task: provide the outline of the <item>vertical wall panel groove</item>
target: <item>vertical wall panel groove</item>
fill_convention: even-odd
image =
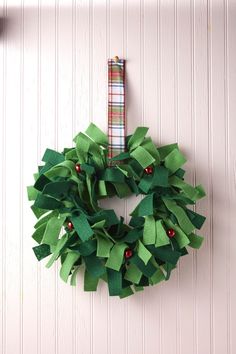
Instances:
[[[20,270],[20,321],[19,325],[20,329],[20,353],[22,354],[24,352],[23,337],[23,318],[24,314],[23,309],[24,309],[23,304],[23,255],[24,257],[23,248],[24,243],[23,240],[23,234],[24,230],[23,223],[23,188],[24,184],[23,173],[24,167],[23,150],[23,146],[24,134],[23,136],[24,128],[24,100],[23,102],[24,94],[24,0],[21,0],[21,35],[20,42],[21,40],[20,57],[20,132],[19,130],[20,138],[20,173],[19,171],[20,179],[19,204],[20,214],[20,222],[19,228],[20,238],[19,251],[20,253],[19,258],[20,262],[19,266]]]
[[[2,172],[1,181],[1,196],[2,194],[1,209],[2,218],[1,227],[2,232],[1,249],[1,281],[2,285],[1,300],[1,343],[2,353],[6,352],[6,225],[4,221],[6,218],[6,155],[6,84],[7,76],[6,78],[7,56],[7,34],[5,33],[2,46],[2,96],[2,110],[1,108],[2,116],[2,124],[1,131],[2,129],[1,159]],[[2,14],[3,18],[6,18],[7,14],[7,4],[6,0],[4,0]]]
[[[41,156],[41,0],[38,0],[38,25],[37,32],[38,30],[37,59],[37,98],[38,96],[37,103],[37,165],[39,165]],[[41,268],[40,264],[37,264],[37,318],[37,354],[41,354],[41,285]]]
[[[230,180],[229,175],[230,165],[229,142],[229,77],[228,60],[229,56],[228,41],[228,0],[224,0],[224,94],[225,108],[224,106],[226,124],[225,125],[226,144],[225,149],[225,159],[226,179],[227,183],[226,187],[226,191],[227,205],[226,203],[227,210],[231,210],[230,199]],[[230,229],[230,220],[228,215],[227,220],[228,224],[227,229],[227,233],[229,238],[228,243],[226,254],[226,259],[227,265],[226,263],[227,289],[227,354],[231,354],[231,345],[230,347],[231,339],[230,318],[231,312],[231,308],[230,303],[231,305],[230,288],[230,274],[231,270],[230,263],[231,259],[230,258],[231,236]]]

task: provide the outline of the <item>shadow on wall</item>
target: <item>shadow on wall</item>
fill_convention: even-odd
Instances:
[[[104,18],[104,11],[106,11],[107,16],[111,16],[111,9],[103,3],[97,3],[92,9],[89,2],[82,4],[78,4],[75,6],[63,5],[47,6],[21,6],[1,6],[1,11],[2,15],[0,18],[0,36],[4,35],[7,31],[8,37],[21,31],[22,20],[29,22],[32,18],[32,23],[36,28],[41,15],[41,20],[51,22],[55,17],[57,11],[59,15],[59,21],[65,17],[72,15],[72,12],[76,12],[79,16],[87,16],[89,23],[89,18],[88,13],[95,10],[96,14],[91,17],[99,18],[99,11]],[[161,18],[164,14],[164,22],[168,17],[168,12],[172,23],[173,16],[173,5],[163,2],[160,11]],[[189,7],[183,2],[179,2],[177,8],[177,16],[189,16]],[[139,1],[131,1],[127,0],[127,14],[131,14],[133,9],[136,8],[140,9]],[[217,12],[222,13],[223,7],[221,3],[214,3],[214,4],[211,8],[215,15]],[[122,2],[118,1],[112,4],[112,15],[113,17],[117,7],[119,10],[124,7]],[[235,11],[236,14],[236,2],[230,3],[230,12]],[[156,12],[156,6],[153,2],[148,4],[149,11],[152,6],[154,6]],[[195,9],[196,11],[199,5],[202,9],[202,4],[195,2]],[[64,25],[71,26],[71,24],[68,20]],[[136,26],[139,26],[138,22]]]
[[[8,22],[6,17],[0,17],[0,36],[3,36],[7,29],[7,22]]]

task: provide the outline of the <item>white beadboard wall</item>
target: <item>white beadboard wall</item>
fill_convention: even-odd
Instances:
[[[1,318],[0,353],[5,354],[220,354],[236,354],[236,239],[235,235],[236,183],[236,0],[230,0],[10,0],[0,0],[0,74],[1,174],[0,311]],[[109,298],[106,285],[100,286],[97,293],[84,293],[81,276],[78,286],[73,288],[59,280],[57,267],[45,269],[45,263],[38,264],[31,249],[34,244],[31,237],[35,220],[27,203],[26,186],[32,183],[32,175],[46,147],[60,149],[71,145],[72,137],[92,121],[107,130],[107,93],[106,60],[114,54],[127,59],[127,117],[129,134],[139,125],[149,126],[151,135],[158,145],[178,141],[188,158],[188,181],[205,185],[208,197],[197,204],[197,211],[207,215],[207,221],[202,231],[206,239],[201,249],[182,258],[178,267],[169,281],[126,299]],[[117,211],[126,216],[136,201],[132,199],[118,204]]]

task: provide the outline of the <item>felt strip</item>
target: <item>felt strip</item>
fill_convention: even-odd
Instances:
[[[130,155],[141,165],[143,169],[155,162],[155,158],[146,150],[141,146],[139,146],[134,150],[132,151]]]
[[[60,214],[56,211],[51,211],[53,212],[48,212],[45,216],[41,217],[35,225],[34,228],[36,229],[43,224],[48,222],[51,218],[53,216],[57,216]]]
[[[98,195],[102,197],[104,197],[108,195],[107,191],[106,182],[102,180],[99,180],[97,184],[98,191]]]
[[[72,252],[68,252],[66,257],[64,261],[60,270],[60,275],[61,279],[65,282],[67,282],[69,275],[74,264],[80,257],[80,254],[77,252],[70,251]]]
[[[169,186],[169,182],[168,179],[169,173],[167,169],[163,166],[158,166],[154,168],[154,173],[152,181],[152,187],[160,186],[161,187],[167,187]]]
[[[159,247],[157,248],[151,245],[149,246],[147,246],[147,247],[152,254],[156,257],[165,262],[168,262],[172,264],[176,265],[176,264],[178,260],[181,255],[181,253],[177,251],[172,250],[170,245]]]
[[[128,147],[130,151],[134,150],[135,149],[139,146],[140,146],[144,139],[149,128],[145,127],[137,127],[133,135],[131,137],[128,142]]]
[[[120,295],[122,291],[122,273],[118,271],[116,271],[112,269],[107,268],[107,279],[108,283],[109,295],[112,296]]]
[[[88,240],[94,233],[93,229],[91,227],[88,222],[86,216],[83,214],[78,215],[80,216],[73,216],[71,217],[71,221],[73,225],[81,240],[84,241]]]
[[[47,162],[48,162],[53,166],[58,164],[64,161],[65,159],[64,155],[55,151],[50,149],[46,149],[46,150],[42,158],[42,161]]]
[[[61,251],[65,245],[68,240],[68,234],[66,234],[62,236],[60,240],[58,240],[57,244],[54,251],[47,264],[46,265],[47,268],[51,267],[54,262],[59,256]]]
[[[40,244],[42,241],[47,225],[47,222],[46,222],[42,224],[38,227],[37,228],[34,232],[32,236],[32,237],[36,242]]]
[[[145,265],[143,261],[139,258],[137,254],[136,254],[130,259],[130,263],[135,264],[145,276],[150,277],[156,272],[156,267],[153,265],[151,260]]]
[[[173,149],[165,158],[165,164],[166,168],[167,168],[173,173],[175,172],[187,161],[183,154],[177,149]]]
[[[143,177],[140,182],[138,186],[140,190],[144,192],[144,193],[148,193],[151,187],[152,187],[153,181],[153,176],[149,175],[147,175]]]
[[[127,184],[119,183],[113,183],[113,185],[116,191],[117,196],[120,198],[122,198],[127,197],[127,196],[132,194],[131,190],[130,189]]]
[[[125,279],[133,283],[138,284],[139,284],[140,280],[142,276],[142,271],[140,271],[138,267],[134,264],[130,264],[128,267],[126,272],[124,278]]]
[[[197,195],[196,200],[198,200],[206,196],[206,193],[203,186],[201,185],[199,185],[194,188],[197,189],[198,193],[198,197]]]
[[[201,228],[204,223],[206,219],[207,218],[191,210],[187,209],[186,208],[186,212],[192,223],[197,229],[201,229]]]
[[[103,145],[105,148],[108,144],[108,139],[106,134],[101,130],[93,123],[90,123],[90,124],[86,131],[86,134],[97,143],[100,145]]]
[[[160,156],[160,159],[163,161],[167,155],[169,155],[173,150],[178,149],[178,144],[176,143],[172,144],[171,144],[160,147],[157,148],[158,151]]]
[[[175,230],[175,238],[179,245],[180,249],[186,246],[190,243],[189,239],[189,235],[186,235],[181,228],[177,225],[171,222],[173,221],[166,219],[165,220],[164,222],[167,227],[167,228],[171,228]]]
[[[48,195],[54,198],[59,199],[66,197],[73,184],[73,182],[69,181],[58,181],[54,182],[51,182],[46,184],[42,192],[44,195]]]
[[[155,224],[156,230],[156,238],[155,247],[159,247],[167,245],[171,242],[170,241],[166,233],[166,231],[163,226],[162,221],[163,220],[157,220]]]
[[[121,292],[119,296],[121,299],[125,298],[129,296],[133,295],[134,292],[133,291],[131,288],[132,287],[125,287],[127,288],[122,288]]]
[[[49,211],[47,210],[46,210],[39,208],[34,205],[33,206],[32,204],[31,209],[38,220],[42,215],[43,215]]]
[[[41,242],[49,245],[56,245],[62,227],[65,221],[66,217],[59,217],[53,216],[47,223],[47,225]]]
[[[143,233],[143,243],[146,245],[155,244],[156,240],[156,225],[154,217],[151,215],[145,217],[145,221]]]
[[[159,165],[160,163],[160,155],[155,145],[150,137],[146,138],[145,138],[141,145],[142,147],[152,155],[155,160],[154,164]]]
[[[153,215],[153,194],[150,194],[145,197],[145,199],[144,197],[135,209],[130,215],[135,216],[135,215],[140,216],[144,216]]]
[[[148,262],[152,256],[152,255],[143,244],[139,239],[138,244],[138,254],[139,258],[143,261],[146,266]]]
[[[96,291],[97,289],[99,278],[97,277],[92,276],[91,273],[90,273],[86,270],[85,269],[84,276],[84,291]]]
[[[124,243],[116,243],[111,250],[110,255],[105,265],[106,267],[114,270],[119,271],[121,266],[124,259],[124,252],[127,247],[128,246]]]
[[[164,203],[168,210],[172,212],[178,221],[179,224],[182,229],[186,234],[190,234],[194,229],[195,228],[193,224],[191,222],[186,213],[181,207],[177,205],[177,203],[172,200],[169,200],[165,198],[162,198]]]
[[[79,271],[80,268],[78,267],[80,266],[76,267],[72,270],[72,273],[70,281],[70,285],[72,286],[76,286],[77,275]]]
[[[99,258],[96,257],[95,253],[89,256],[85,256],[83,257],[85,262],[86,268],[90,274],[94,277],[100,277],[105,274],[106,270],[105,266],[104,265]]]
[[[38,195],[35,201],[34,206],[40,209],[51,210],[59,209],[64,206],[63,203],[53,198],[45,196],[46,195],[39,194]]]
[[[39,261],[43,259],[51,254],[50,246],[46,244],[41,244],[41,245],[33,247],[33,250],[35,255],[38,260]]]
[[[165,280],[165,276],[161,269],[162,268],[158,268],[156,272],[154,273],[150,279],[150,283],[153,285],[154,285],[164,280]]]
[[[28,200],[30,201],[34,201],[36,198],[38,194],[38,191],[33,187],[35,186],[28,186],[27,188]]]
[[[166,281],[169,280],[172,270],[176,268],[176,265],[172,264],[167,262],[167,263],[163,265],[163,267],[166,271],[166,275],[165,279]]]
[[[142,235],[142,230],[134,229],[131,230],[126,234],[124,238],[122,238],[122,241],[128,243],[133,243],[139,239]]]
[[[188,234],[189,242],[190,240],[189,246],[193,248],[198,249],[200,248],[203,242],[204,238],[201,236],[197,235],[193,233],[192,232],[189,236]]]
[[[178,176],[171,176],[169,180],[170,184],[173,186],[178,188],[182,190],[188,198],[194,201],[195,201],[198,194],[198,191],[192,186],[183,181],[182,179],[177,177]]]
[[[102,257],[106,258],[110,256],[110,251],[113,244],[104,234],[104,236],[99,234],[96,235],[97,241],[97,257]]]
[[[83,242],[78,245],[78,250],[82,256],[88,256],[95,252],[97,247],[97,243],[95,239],[94,240],[90,240]]]

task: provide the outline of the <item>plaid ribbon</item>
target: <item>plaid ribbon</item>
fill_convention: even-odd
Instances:
[[[108,157],[111,158],[125,151],[125,137],[126,133],[125,122],[125,60],[119,59],[117,62],[113,59],[109,59],[108,62],[108,134],[109,140]]]

